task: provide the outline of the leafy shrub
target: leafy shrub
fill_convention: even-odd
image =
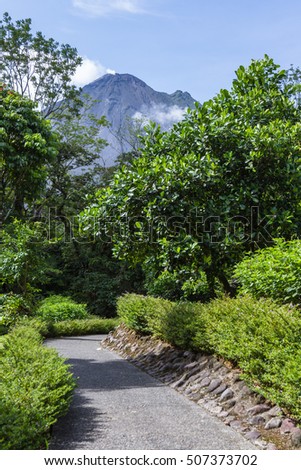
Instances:
[[[53,323],[49,329],[48,336],[54,337],[59,336],[73,336],[93,334],[107,334],[118,325],[118,319],[105,319],[94,316],[90,316],[89,318],[85,319],[81,319],[69,320]]]
[[[46,321],[56,322],[66,320],[80,319],[84,319],[88,317],[88,313],[85,304],[79,304],[74,301],[69,297],[66,297],[58,295],[54,295],[49,297],[42,301],[37,311],[36,315],[40,318]]]
[[[160,336],[161,328],[161,318],[164,316],[166,309],[170,308],[171,302],[160,298],[148,297],[135,294],[126,294],[119,298],[117,304],[117,312],[121,322],[124,322],[128,327],[145,334],[155,333]]]
[[[205,273],[200,270],[192,276],[191,273],[186,270],[178,271],[172,271],[172,272],[165,270],[158,274],[154,274],[152,270],[147,271],[147,266],[144,267],[146,274],[146,280],[145,285],[148,295],[152,296],[159,297],[173,301],[187,300],[190,301],[208,301],[210,298],[210,293]]]
[[[65,321],[54,322],[46,321],[40,318],[36,317],[25,318],[18,321],[16,325],[19,326],[30,326],[39,332],[44,338],[64,336],[75,336],[93,334],[107,334],[118,325],[119,321],[117,318],[102,318],[90,315],[88,318],[84,319],[64,320]]]
[[[56,351],[43,346],[41,336],[37,330],[28,326],[19,326],[12,330],[5,338],[3,347],[0,351],[0,449],[12,449],[16,450],[27,449],[40,449],[46,447],[50,428],[58,418],[67,411],[75,384],[68,367]]]
[[[270,299],[262,299],[257,300],[250,296],[243,296],[235,299],[223,298],[214,300],[206,304],[183,302],[177,304],[156,298],[138,296],[129,294],[118,300],[118,311],[121,319],[129,327],[139,331],[151,333],[181,348],[213,353],[231,361],[240,367],[249,383],[269,399],[281,406],[288,409],[297,419],[301,419],[301,398],[300,393],[301,371],[301,355],[300,351],[301,333],[301,321],[300,312],[295,308],[285,305],[280,306]]]
[[[240,292],[244,294],[249,293],[257,298],[262,297],[270,297],[284,302],[297,304],[301,303],[301,240],[285,241],[279,238],[274,246],[260,250],[253,255],[247,257],[237,265],[235,272],[237,278],[241,285]]]
[[[191,277],[186,280],[183,284],[182,288],[183,294],[183,300],[189,300],[194,301],[196,300],[204,302],[210,300],[210,291],[206,277],[205,273],[199,270],[196,276]]]
[[[194,349],[193,339],[195,334],[196,326],[199,310],[197,303],[183,302],[171,304],[169,309],[166,309],[165,315],[161,318],[161,327],[160,336],[170,343],[182,349]]]
[[[179,279],[179,274],[176,272],[170,272],[165,270],[155,277],[151,271],[146,277],[146,284],[147,292],[150,296],[163,297],[169,300],[177,300],[181,298],[183,294],[181,287],[181,283]]]
[[[23,316],[30,314],[32,307],[31,302],[23,296],[18,294],[8,293],[10,294],[0,294],[0,326],[9,327],[13,325],[17,320]]]

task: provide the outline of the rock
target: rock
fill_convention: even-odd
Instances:
[[[227,385],[222,383],[219,387],[218,387],[212,392],[214,396],[215,395],[219,395],[223,393],[227,387]]]
[[[256,415],[267,411],[271,408],[268,405],[264,404],[258,404],[251,408],[250,408],[247,410],[248,414],[252,415]]]
[[[221,411],[218,415],[219,418],[223,419],[228,417],[229,416],[229,412],[227,411]]]
[[[202,406],[208,411],[214,414],[218,414],[222,411],[222,407],[216,404],[215,401],[210,401],[208,402],[203,404]]]
[[[199,372],[193,375],[187,380],[187,384],[193,384],[194,382],[198,382],[198,381],[203,379],[206,375],[205,373],[204,375],[204,371],[200,372]]]
[[[253,393],[251,389],[246,385],[244,385],[241,389],[238,396],[239,396],[240,399],[243,398],[247,397],[251,395],[253,395]]]
[[[238,376],[234,381],[235,385],[235,389],[240,390],[245,386],[245,384]]]
[[[282,419],[280,418],[273,417],[266,423],[265,428],[266,430],[279,428],[280,427],[282,423]]]
[[[193,393],[200,390],[201,386],[200,384],[193,384],[195,385],[191,385],[186,391],[189,393]]]
[[[213,391],[219,387],[221,385],[222,381],[221,379],[213,379],[210,383],[207,389],[208,392],[212,392]]]
[[[227,400],[233,398],[234,394],[233,390],[229,389],[231,388],[226,388],[222,394],[220,398],[221,403],[222,402]]]
[[[277,448],[275,444],[273,443],[268,443],[267,448],[267,450],[277,450]]]
[[[254,443],[256,444],[256,446],[264,450],[267,449],[268,443],[264,440],[260,438],[256,439]]]
[[[291,432],[291,436],[290,436],[293,446],[298,448],[301,447],[301,430],[300,428],[296,428]]]
[[[201,381],[200,386],[202,388],[208,386],[211,382],[210,378],[208,377],[206,377]]]
[[[207,366],[208,362],[208,359],[204,360],[203,360],[199,362],[199,369],[200,371],[204,370]]]
[[[215,371],[215,372],[223,367],[223,365],[220,361],[216,361],[214,365],[213,363],[213,371]]]
[[[225,410],[229,410],[235,406],[236,405],[236,401],[235,399],[231,399],[225,402],[223,402],[223,407]]]
[[[197,364],[194,368],[190,369],[186,372],[186,379],[188,379],[194,376],[199,373],[200,373],[199,365]]]
[[[258,430],[254,429],[250,431],[245,434],[245,437],[248,439],[252,441],[255,441],[261,437],[261,433]]]
[[[243,403],[243,402],[238,401],[240,402],[237,402],[232,411],[232,413],[238,416],[241,416],[245,414],[245,407]]]
[[[288,419],[284,419],[281,426],[280,431],[281,434],[287,434],[291,432],[295,427],[294,423],[291,419],[287,418]]]
[[[186,365],[185,365],[184,369],[188,369],[188,370],[192,369],[196,366],[199,366],[199,363],[195,361],[191,363],[190,363]]]
[[[230,426],[231,422],[234,421],[235,421],[235,417],[231,415],[230,415],[224,419],[224,423],[229,426]]]
[[[268,415],[272,417],[280,417],[282,415],[282,411],[280,407],[279,406],[275,406],[273,407],[269,410],[267,411],[267,415]]]
[[[190,351],[184,351],[183,353],[183,357],[188,359],[189,360],[193,360],[195,356],[194,353],[193,353]]]
[[[256,416],[252,416],[249,420],[249,423],[253,425],[259,425],[264,424],[266,420],[265,419],[262,415],[254,415]]]
[[[196,392],[194,392],[188,395],[188,396],[190,400],[198,402],[201,398],[203,394],[198,391]]]
[[[230,427],[231,427],[236,430],[240,432],[243,432],[247,430],[248,429],[246,425],[244,424],[239,420],[234,420],[230,422]]]
[[[175,382],[170,385],[173,388],[177,388],[183,385],[184,384],[187,377],[187,376],[186,372],[179,380]]]

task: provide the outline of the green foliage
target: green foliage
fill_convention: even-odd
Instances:
[[[174,126],[170,132],[162,133],[159,128],[151,127],[145,139],[141,157],[136,159],[116,172],[110,186],[97,194],[97,198],[83,214],[83,220],[88,230],[93,231],[92,221],[101,220],[100,235],[109,234],[113,241],[116,255],[133,263],[141,262],[147,271],[149,266],[156,279],[165,271],[172,273],[176,271],[205,272],[210,295],[214,297],[217,279],[227,292],[233,294],[234,288],[229,283],[234,265],[242,259],[246,251],[266,246],[276,237],[290,238],[300,232],[300,222],[301,174],[300,170],[301,152],[299,143],[301,135],[300,110],[295,106],[293,86],[285,86],[286,72],[281,69],[266,55],[263,60],[253,61],[248,68],[240,67],[230,90],[221,90],[219,94],[187,114],[184,120]]]
[[[253,254],[248,256],[240,262],[237,266],[234,273],[236,277],[241,285],[240,292],[244,294],[249,293],[256,297],[270,297],[274,299],[278,299],[283,302],[301,304],[301,244],[300,240],[294,240],[286,242],[281,238],[275,241],[275,246],[269,247],[258,251]]]
[[[66,336],[81,336],[93,334],[107,334],[119,324],[119,319],[115,318],[101,318],[97,316],[90,315],[86,318],[82,319],[73,319],[58,321],[54,321],[46,320],[36,316],[32,317],[22,318],[17,321],[16,327],[28,326],[35,329],[39,334],[45,338],[50,338]]]
[[[159,324],[159,330],[156,334],[170,343],[182,349],[196,349],[193,340],[196,329],[196,323],[199,311],[199,306],[197,303],[183,302],[175,303],[170,306],[171,308],[167,309]]]
[[[103,317],[112,317],[116,315],[116,302],[118,297],[126,292],[139,292],[143,291],[143,276],[140,267],[130,268],[126,262],[117,260],[113,257],[111,244],[107,241],[99,241],[92,242],[82,237],[82,243],[61,245],[61,256],[63,263],[59,266],[62,271],[62,275],[60,279],[63,283],[63,289],[79,302],[86,303],[89,313]]]
[[[144,333],[150,333],[163,339],[180,348],[213,353],[233,362],[241,368],[244,375],[252,387],[280,406],[288,409],[297,419],[301,419],[301,400],[300,393],[301,365],[300,360],[301,320],[299,311],[288,306],[280,306],[270,299],[263,299],[257,300],[249,296],[245,296],[234,299],[224,298],[214,300],[206,304],[185,302],[175,303],[156,298],[138,296],[130,294],[119,299],[118,304],[118,311],[120,319],[129,327]]]
[[[152,296],[159,297],[163,297],[169,300],[175,300],[180,299],[183,293],[181,287],[181,283],[179,277],[179,272],[174,272],[164,271],[156,277],[154,276],[152,271],[148,271],[146,278],[146,283],[147,293]]]
[[[11,294],[0,294],[0,327],[9,327],[15,324],[21,317],[25,316],[30,315],[32,308],[32,304],[21,295],[15,294],[9,293]]]
[[[5,83],[16,91],[34,101],[39,103],[40,108],[45,116],[60,112],[65,106],[72,107],[76,110],[76,105],[80,104],[79,93],[71,83],[71,79],[82,60],[79,56],[76,49],[67,44],[60,44],[51,38],[47,39],[40,31],[33,35],[31,28],[31,19],[18,20],[14,23],[8,13],[4,13],[3,18],[0,22],[0,48],[3,59],[0,64],[0,75]]]
[[[146,280],[145,285],[148,295],[159,297],[174,301],[178,300],[199,301],[208,301],[210,298],[210,292],[207,280],[204,271],[194,272],[190,272],[189,269],[182,269],[179,271],[174,271],[172,272],[165,270],[156,274],[156,270],[151,269],[149,264],[144,266],[146,274]]]
[[[172,304],[168,301],[160,298],[148,297],[135,294],[126,294],[118,299],[117,308],[117,313],[121,322],[125,323],[128,327],[145,334],[153,332],[159,333],[160,329],[161,318],[164,316],[166,310]]]
[[[50,326],[48,336],[52,337],[61,336],[77,336],[95,334],[107,334],[117,326],[119,322],[117,319],[100,318],[96,316],[90,316],[85,319],[78,319],[55,322]]]
[[[41,117],[39,112],[35,110],[35,106],[33,102],[8,89],[0,81],[0,200],[0,224],[4,223],[13,216],[20,218],[26,216],[26,207],[40,195],[45,187],[47,177],[46,166],[55,156],[57,152],[57,140],[51,129],[50,123]]]
[[[46,261],[47,254],[46,251],[47,241],[39,223],[26,223],[15,219],[12,224],[8,225],[1,231],[0,236],[1,251],[0,256],[0,288],[7,292],[11,292],[22,295],[25,297],[31,295],[35,290],[37,286],[43,284],[47,277],[47,271],[48,267]]]
[[[43,300],[40,304],[36,312],[37,317],[41,318],[43,320],[56,323],[57,322],[65,320],[84,319],[88,317],[88,313],[85,304],[79,304],[70,298],[59,295],[53,295]]]
[[[57,419],[67,411],[75,384],[68,367],[56,351],[43,347],[41,335],[32,327],[19,326],[5,337],[4,347],[0,349],[0,450],[18,450],[41,449],[47,447],[50,429]]]

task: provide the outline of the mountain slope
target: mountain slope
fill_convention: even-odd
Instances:
[[[83,92],[98,101],[93,107],[92,112],[98,117],[105,115],[110,124],[110,129],[104,129],[100,135],[110,143],[103,153],[106,166],[112,165],[117,156],[121,153],[129,150],[131,146],[130,140],[134,138],[131,134],[131,128],[140,125],[148,119],[159,123],[163,129],[168,129],[176,122],[181,120],[187,108],[193,108],[195,101],[189,93],[180,91],[170,94],[155,91],[141,80],[134,76],[129,74],[107,74],[83,88]]]

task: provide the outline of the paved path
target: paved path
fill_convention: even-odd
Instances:
[[[115,354],[101,347],[102,336],[73,337],[47,340],[48,346],[56,348],[63,356],[67,357],[72,365],[74,374],[78,379],[78,384],[71,407],[67,415],[59,420],[53,430],[53,438],[50,445],[50,449],[82,449],[95,450],[99,449],[140,450],[156,450],[179,449],[187,450],[242,449],[254,449],[255,447],[235,431],[177,392],[148,375]]]

